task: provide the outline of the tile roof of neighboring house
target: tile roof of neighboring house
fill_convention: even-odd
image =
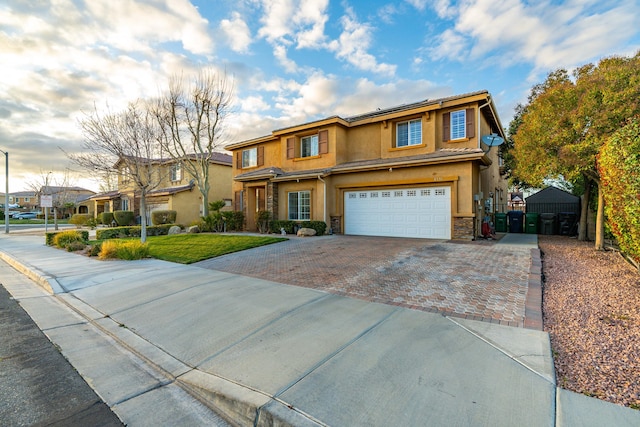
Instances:
[[[34,197],[36,196],[36,192],[34,191],[22,191],[20,192],[10,192],[9,194],[10,196],[19,197]],[[4,193],[0,193],[3,195],[4,195]]]
[[[146,194],[149,196],[153,196],[168,195],[179,193],[179,192],[192,190],[194,186],[193,181],[189,184],[180,186],[168,187],[153,190]]]
[[[96,200],[109,200],[119,198],[121,194],[118,190],[112,190],[114,191],[99,193],[100,194],[95,194],[89,197],[89,199]]]
[[[228,154],[220,152],[212,152],[209,161],[213,163],[221,164],[231,166],[232,164],[232,156]],[[141,157],[137,157],[143,162],[147,162],[149,161],[153,164],[168,164],[172,163],[177,160],[173,158],[163,158],[149,159]],[[198,159],[202,155],[196,153],[186,154],[186,158],[194,160]],[[130,159],[135,159],[135,156],[124,156]],[[121,161],[119,160],[114,164],[116,165]]]
[[[447,161],[448,158],[454,161],[470,157],[480,159],[487,165],[492,162],[485,155],[484,151],[479,148],[458,148],[456,149],[441,149],[433,153],[428,154],[395,158],[377,159],[349,162],[322,169],[295,171],[285,172],[281,169],[276,167],[264,168],[247,172],[233,177],[238,181],[249,181],[263,179],[272,179],[276,181],[284,181],[296,179],[320,176],[325,176],[333,174],[349,172],[354,170],[372,168],[387,168],[400,167],[424,163]]]

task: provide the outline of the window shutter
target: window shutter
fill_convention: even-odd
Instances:
[[[468,109],[466,109],[466,137],[469,138],[473,138],[475,135],[475,116],[473,107]]]
[[[240,191],[235,191],[234,196],[234,211],[243,211],[243,199],[242,201],[243,196],[243,192],[242,190]]]
[[[323,130],[318,133],[318,142],[319,154],[324,154],[328,153],[328,130]]]
[[[287,159],[291,159],[295,158],[295,139],[296,138],[292,137],[286,140],[287,148]]]
[[[450,140],[450,113],[444,113],[443,116],[443,142],[446,142]]]
[[[257,166],[261,166],[264,165],[264,146],[258,146],[257,149]]]
[[[242,169],[242,153],[243,152],[239,151],[237,152],[236,153],[236,168],[238,169]]]

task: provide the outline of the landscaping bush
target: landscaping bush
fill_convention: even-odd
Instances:
[[[87,245],[88,241],[88,232],[85,232],[70,230],[57,233],[54,233],[52,240],[53,245],[57,247],[66,249],[70,251],[83,249]]]
[[[107,240],[102,243],[99,255],[99,259],[112,259],[133,260],[137,260],[147,258],[149,255],[148,243],[143,243],[137,240],[128,240],[124,241],[114,240]]]
[[[135,212],[131,211],[118,210],[113,212],[113,216],[116,222],[120,226],[129,226],[135,224],[135,218],[134,213]]]
[[[100,229],[96,230],[96,240],[102,240],[132,237],[141,237],[141,226],[128,226],[126,227],[115,227]],[[150,226],[147,227],[147,236],[167,235],[171,226],[178,224],[162,224],[164,225]]]
[[[156,210],[151,213],[152,224],[154,225],[171,224],[175,223],[177,216],[177,211],[173,210]]]
[[[305,221],[300,224],[301,227],[314,229],[316,231],[316,235],[319,236],[325,235],[324,234],[326,230],[326,223],[323,221]]]
[[[92,245],[91,244],[91,248],[88,254],[90,257],[95,256],[99,256],[100,253],[102,248],[102,242],[98,242]]]
[[[97,226],[97,221],[95,218],[91,217],[87,220],[87,221],[85,225],[88,227],[92,228],[90,229],[95,229]]]
[[[77,229],[84,225],[86,225],[90,217],[88,214],[75,214],[69,219],[68,223],[76,225]]]
[[[607,225],[615,237],[622,252],[640,264],[640,176],[637,172],[640,168],[640,128],[640,116],[637,116],[616,132],[606,141],[599,153],[598,163],[601,180],[601,190],[604,196]]]
[[[226,225],[226,231],[240,231],[243,229],[244,219],[244,215],[242,211],[225,211],[221,213],[223,218]]]
[[[256,222],[257,227],[259,232],[262,233],[267,233],[269,230],[269,222],[271,217],[271,213],[268,211],[260,210],[262,211],[258,211]]]
[[[58,234],[69,233],[77,234],[81,236],[81,240],[88,243],[89,237],[89,232],[85,230],[69,230],[62,232],[57,231],[51,232],[46,233],[45,238],[45,244],[48,246],[57,246],[54,240]]]
[[[99,215],[99,217],[100,223],[105,225],[110,226],[114,220],[114,214],[111,212],[104,212]]]
[[[270,230],[275,233],[280,234],[283,227],[287,234],[294,234],[294,229],[296,222],[288,220],[274,220],[270,222]]]

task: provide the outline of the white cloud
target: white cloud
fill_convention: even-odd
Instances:
[[[290,73],[295,73],[298,69],[297,64],[292,60],[288,58],[287,54],[287,50],[285,46],[277,44],[273,46],[274,52],[274,56],[286,71]]]
[[[354,15],[353,10],[348,10],[346,15],[341,18],[341,23],[343,27],[343,31],[337,40],[332,41],[329,45],[329,49],[336,52],[337,58],[347,62],[359,69],[385,75],[391,76],[395,74],[396,66],[384,63],[378,63],[377,59],[371,54],[367,52],[372,43],[372,34],[374,30],[370,25],[359,23]]]
[[[221,21],[220,26],[228,41],[228,43],[234,51],[241,53],[247,53],[250,45],[252,41],[250,29],[237,11],[232,14],[232,19],[225,19]]]
[[[527,4],[521,0],[488,0],[463,2],[456,11],[445,0],[437,2],[436,9],[441,17],[456,17],[455,29],[446,29],[438,38],[437,44],[428,51],[433,59],[448,59],[462,61],[484,59],[486,64],[505,66],[524,62],[533,64],[536,70],[548,70],[560,67],[570,67],[595,60],[617,49],[636,33],[636,18],[640,13],[640,5],[634,0],[613,3],[587,2],[578,0],[557,4],[547,2]]]

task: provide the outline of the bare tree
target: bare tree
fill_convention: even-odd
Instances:
[[[193,177],[202,196],[202,211],[205,217],[209,214],[208,197],[210,188],[209,175],[210,162],[215,152],[220,150],[225,136],[225,121],[232,111],[234,85],[225,73],[220,74],[212,69],[203,70],[194,78],[186,79],[182,76],[174,76],[170,82],[168,91],[159,98],[153,109],[154,114],[161,128],[162,149],[175,161],[181,162],[182,167]]]
[[[146,200],[147,194],[161,184],[163,179],[162,168],[154,167],[161,157],[160,130],[157,122],[147,106],[140,102],[130,103],[124,111],[117,113],[111,113],[108,108],[106,113],[100,114],[97,109],[80,121],[80,126],[84,137],[83,152],[67,155],[74,163],[87,170],[103,175],[108,174],[119,173],[125,181],[131,182],[140,197],[141,241],[145,242],[147,237]]]
[[[38,177],[26,183],[34,192],[39,201],[42,195],[52,196],[52,208],[54,216],[54,229],[58,231],[58,212],[64,214],[66,209],[71,202],[75,202],[75,198],[72,190],[77,187],[72,187],[67,169],[61,176],[54,175],[52,171],[47,172],[41,171]]]

